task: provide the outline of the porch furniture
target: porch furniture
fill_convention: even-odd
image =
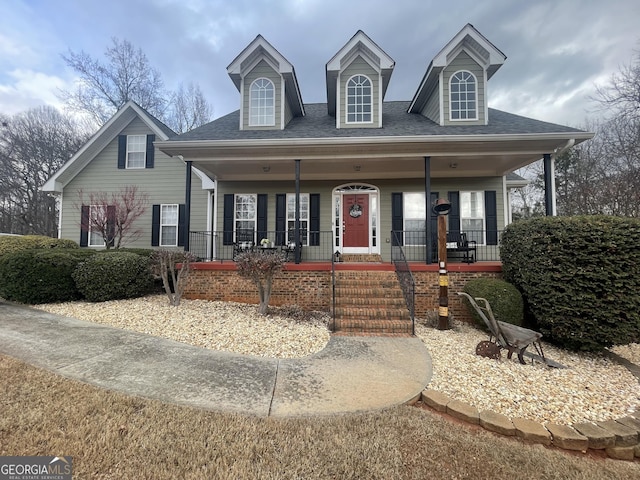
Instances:
[[[295,255],[295,242],[291,241],[286,244],[281,246],[281,251],[283,252],[286,261],[289,261],[291,256]],[[300,242],[300,247],[302,246]]]
[[[475,262],[477,257],[476,253],[477,251],[477,242],[474,240],[468,240],[466,232],[448,232],[446,241],[447,249],[447,255],[461,256],[463,261],[469,264]]]
[[[233,245],[233,260],[235,261],[238,255],[244,252],[253,250],[255,246],[254,237],[254,232],[251,230],[236,230],[235,241]]]
[[[515,351],[521,364],[525,364],[524,356],[542,362],[551,367],[560,368],[565,368],[563,365],[545,358],[541,343],[542,334],[535,331],[500,321],[496,321],[488,301],[484,298],[478,297],[474,299],[468,294],[464,292],[457,292],[457,294],[466,298],[470,303],[485,323],[489,330],[489,341],[498,346],[498,348],[508,350],[507,358],[510,359]],[[526,352],[527,347],[533,344],[538,354]],[[479,342],[484,345],[482,349],[486,350],[486,342]],[[485,306],[480,306],[477,302],[482,302]]]

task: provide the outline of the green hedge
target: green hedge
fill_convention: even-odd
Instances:
[[[541,332],[549,339],[571,349],[597,351],[605,347],[640,341],[640,219],[599,216],[578,216],[574,217],[546,217],[517,222],[508,226],[503,235],[501,249],[504,278],[515,285],[523,294],[527,313],[532,316]]]
[[[113,251],[107,254],[99,254],[91,257],[77,267],[72,276],[78,289],[87,300],[96,302],[127,298],[135,298],[149,293],[153,285],[149,259],[134,253]]]
[[[0,256],[0,296],[6,299],[23,303],[34,304],[70,301],[79,299],[81,296],[72,277],[72,273],[78,264],[94,254],[94,252],[77,249],[49,249],[47,250],[29,250],[12,252]]]
[[[79,245],[74,241],[66,239],[60,239],[36,235],[14,236],[6,236],[2,235],[0,238],[0,256],[10,253],[21,251],[40,249],[79,249]]]
[[[522,296],[515,286],[503,280],[486,278],[478,278],[467,282],[464,287],[464,291],[474,298],[480,297],[488,300],[495,317],[498,320],[516,325],[521,326],[523,322],[524,313]],[[475,309],[469,305],[469,310],[472,312],[472,316],[481,327],[486,328],[486,324],[477,313]],[[480,306],[485,306],[481,302]]]

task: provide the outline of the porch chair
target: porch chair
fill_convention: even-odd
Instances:
[[[236,239],[233,245],[233,260],[235,261],[238,255],[244,252],[248,251],[252,251],[255,245],[254,238],[254,232],[249,230],[237,230],[236,233]]]

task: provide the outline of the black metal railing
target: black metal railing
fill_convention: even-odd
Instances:
[[[391,252],[391,258],[394,265],[397,276],[404,295],[405,300],[410,316],[412,324],[412,335],[415,335],[415,281],[404,253],[403,248],[400,244],[397,234],[400,232],[392,232],[392,237],[394,240]]]
[[[287,256],[287,260],[293,262],[296,256],[296,243],[292,236],[282,231],[273,231],[259,232],[251,230],[243,230],[235,232],[219,231],[189,231],[189,251],[202,261],[216,261],[233,260],[239,248],[246,249],[256,249],[263,248],[281,252]],[[323,261],[331,261],[334,250],[334,235],[332,231],[304,231],[298,244],[300,260],[304,262]]]
[[[467,240],[475,243],[474,261],[500,261],[500,245],[503,231],[489,232],[481,230],[462,230],[466,235]],[[392,244],[392,255],[393,253],[393,246],[401,246],[407,261],[412,262],[425,262],[427,259],[426,235],[424,231],[396,231],[391,232]],[[437,264],[438,241],[437,232],[434,232],[432,237],[431,246],[431,261]],[[461,256],[456,254],[456,247],[453,242],[448,242],[448,254],[450,257],[450,261],[463,261]],[[449,239],[453,239],[457,237],[456,232],[447,232]]]
[[[332,322],[330,326],[330,331],[335,332],[336,330],[336,283],[335,268],[335,264],[337,255],[337,251],[335,254],[331,256],[332,276]]]

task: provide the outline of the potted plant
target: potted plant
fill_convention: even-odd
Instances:
[[[262,248],[270,248],[272,245],[271,241],[267,238],[263,238],[260,242]]]

